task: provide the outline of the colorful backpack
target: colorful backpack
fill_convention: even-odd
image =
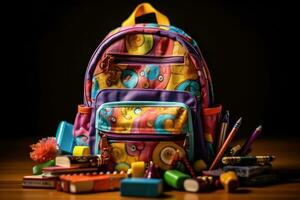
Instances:
[[[133,12],[128,19],[124,21],[121,27],[110,32],[100,44],[89,61],[84,80],[84,105],[79,105],[74,125],[73,135],[76,139],[77,145],[89,145],[94,154],[101,154],[104,137],[110,147],[109,152],[111,156],[116,170],[137,161],[153,162],[164,170],[169,169],[174,153],[178,150],[182,155],[186,155],[191,162],[201,159],[207,163],[211,161],[212,146],[216,125],[222,106],[213,107],[213,90],[210,76],[207,66],[196,42],[182,30],[170,25],[168,18],[156,10],[149,3],[141,3]],[[135,24],[135,18],[150,13],[154,13],[158,23],[151,23]]]

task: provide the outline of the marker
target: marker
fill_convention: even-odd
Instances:
[[[257,127],[250,137],[250,138],[247,139],[245,143],[242,147],[240,151],[240,155],[246,155],[249,151],[252,144],[260,134],[262,129],[262,126],[261,125]]]
[[[233,156],[223,157],[222,159],[222,163],[225,165],[237,165],[241,166],[256,165],[266,165],[271,163],[275,158],[276,157],[272,155],[269,155],[265,156]]]
[[[222,147],[215,158],[209,169],[210,170],[214,169],[220,161],[226,150],[232,140],[236,134],[241,124],[242,118],[242,116],[236,123],[229,134],[227,138]]]

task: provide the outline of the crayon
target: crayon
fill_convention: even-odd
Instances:
[[[176,189],[182,189],[183,187],[183,183],[185,179],[190,178],[190,176],[181,172],[177,170],[166,170],[164,174],[164,179],[167,184],[172,187]]]
[[[238,178],[235,172],[233,171],[227,171],[229,172],[225,172],[220,175],[220,181],[223,186],[228,193],[232,192],[238,188],[239,184]]]
[[[242,147],[240,151],[240,155],[247,155],[247,153],[248,153],[250,149],[252,144],[260,134],[262,129],[262,128],[261,124],[260,126],[258,126],[252,134],[246,141],[244,145]]]
[[[269,156],[233,156],[223,157],[222,159],[222,163],[225,165],[237,165],[241,166],[252,165],[263,165],[270,164],[275,158],[275,156],[271,155],[267,155]]]
[[[225,113],[224,117],[223,117],[221,126],[220,131],[218,144],[217,149],[217,153],[220,150],[223,144],[226,137],[227,129],[228,129],[229,119],[229,113],[228,109]]]
[[[237,132],[241,124],[242,118],[238,118],[240,119],[238,120],[229,134],[227,138],[217,155],[214,160],[209,169],[211,170],[215,168],[217,166],[225,152],[227,148]]]

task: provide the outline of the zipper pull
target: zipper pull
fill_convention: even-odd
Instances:
[[[114,57],[110,55],[107,55],[104,59],[100,64],[100,68],[105,72],[107,72],[112,65],[113,60],[114,62]]]
[[[105,149],[111,149],[109,147],[111,146],[108,144],[107,135],[102,133],[100,133],[101,139],[99,146],[99,147],[101,151]]]
[[[107,137],[105,134],[101,133],[100,132],[101,140],[99,146],[99,147],[101,151],[100,155],[101,165],[108,165],[111,161],[111,147],[108,142]]]

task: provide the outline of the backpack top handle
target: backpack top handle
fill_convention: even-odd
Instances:
[[[135,19],[137,17],[139,17],[147,14],[154,13],[156,17],[157,24],[169,26],[170,24],[168,17],[164,15],[155,9],[151,4],[147,3],[142,3],[140,4],[139,4],[128,18],[122,23],[122,27],[127,26],[132,26],[136,24]]]

